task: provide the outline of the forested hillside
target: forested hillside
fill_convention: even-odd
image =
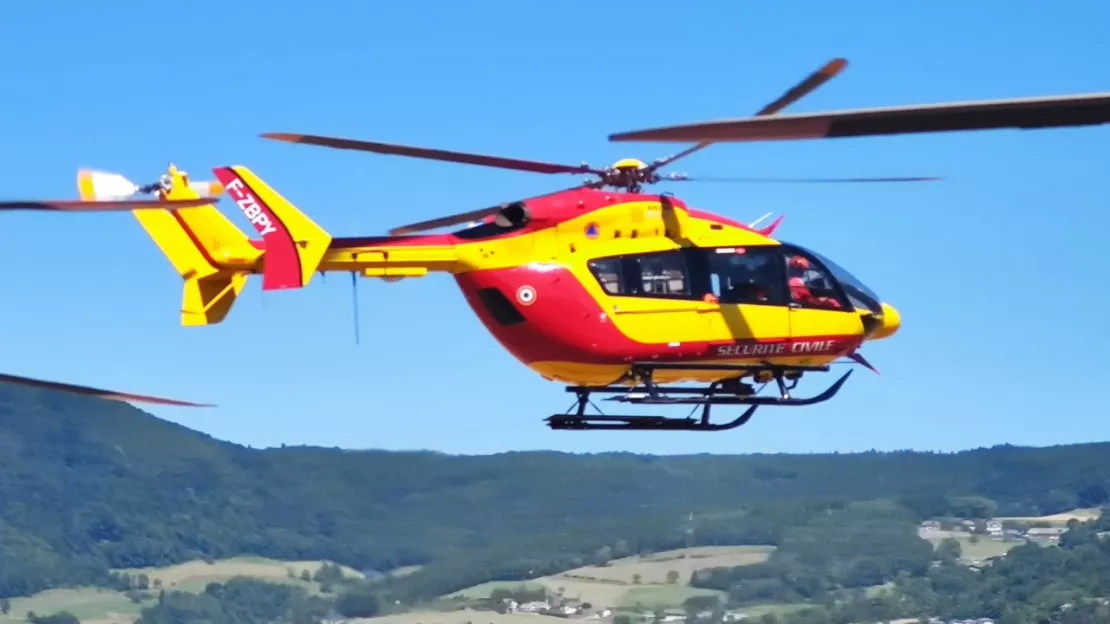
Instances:
[[[361,569],[432,563],[397,584],[399,595],[421,596],[445,592],[485,580],[518,578],[568,568],[597,556],[664,548],[690,543],[777,544],[785,529],[802,524],[839,502],[883,498],[899,502],[914,516],[1033,515],[1100,505],[1110,500],[1110,443],[1036,449],[1001,447],[954,454],[900,453],[657,457],[626,454],[578,455],[538,452],[454,457],[430,452],[386,452],[294,447],[258,450],[227,443],[150,416],[127,405],[0,384],[0,597],[28,594],[53,585],[108,582],[108,569],[162,565],[192,559],[254,554],[282,559],[327,559]]]

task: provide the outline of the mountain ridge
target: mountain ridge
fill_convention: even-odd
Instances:
[[[598,548],[623,540],[634,550],[682,546],[688,538],[709,544],[772,545],[790,519],[849,501],[890,499],[921,517],[940,514],[1036,515],[1110,503],[1110,442],[1028,448],[1007,445],[958,451],[874,451],[857,453],[652,455],[624,452],[509,451],[484,455],[459,455],[430,450],[344,449],[303,445],[258,449],[216,438],[124,404],[0,383],[0,555],[0,596],[21,594],[66,583],[110,583],[109,569],[160,566],[193,559],[253,555],[286,560],[323,559],[362,569],[425,565],[404,582],[419,583],[438,577],[436,591],[449,592],[447,574],[470,569],[464,586],[487,580],[511,580],[528,570],[575,566]]]

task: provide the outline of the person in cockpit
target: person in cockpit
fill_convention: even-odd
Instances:
[[[810,280],[806,278],[810,275],[811,265],[805,257],[796,255],[788,257],[787,263],[788,269],[788,284],[792,301],[805,305],[830,309],[840,309],[842,305],[833,297],[822,295],[816,295],[812,292]],[[816,290],[824,291],[819,285]]]

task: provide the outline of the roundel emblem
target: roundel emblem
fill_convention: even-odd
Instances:
[[[517,289],[516,295],[518,302],[525,306],[530,305],[536,301],[536,291],[532,286],[524,285]]]

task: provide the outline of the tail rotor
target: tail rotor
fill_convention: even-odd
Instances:
[[[177,169],[171,162],[168,172],[162,175],[154,182],[142,185],[136,184],[122,174],[92,169],[82,169],[78,171],[78,187],[81,198],[86,201],[107,202],[128,201],[140,196],[149,196],[162,201],[172,201],[164,199],[173,186],[173,176]],[[197,181],[188,180],[187,174],[183,174],[186,179],[188,187],[198,195],[199,199],[178,201],[190,201],[197,205],[204,205],[217,202],[224,189],[218,181],[211,180]],[[170,207],[161,204],[161,208]]]

